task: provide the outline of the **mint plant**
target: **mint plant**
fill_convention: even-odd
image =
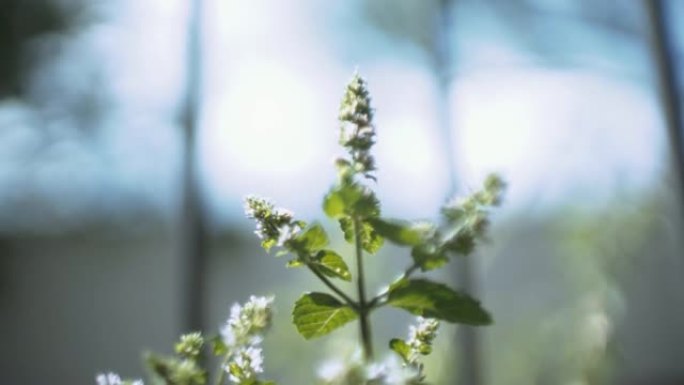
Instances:
[[[294,303],[292,321],[298,332],[307,340],[324,336],[351,322],[358,322],[362,359],[323,381],[327,384],[353,385],[410,384],[426,384],[421,357],[430,354],[440,321],[476,326],[492,324],[492,318],[476,299],[445,284],[417,275],[443,267],[453,256],[466,256],[472,253],[478,241],[486,235],[490,210],[501,203],[505,183],[496,174],[487,177],[482,188],[465,198],[451,200],[442,207],[440,223],[389,218],[382,215],[380,202],[371,187],[377,182],[375,161],[371,152],[376,140],[371,101],[366,82],[356,73],[347,86],[339,109],[340,143],[347,155],[336,160],[337,181],[323,198],[322,209],[329,218],[336,221],[345,240],[353,245],[354,255],[350,258],[330,248],[329,237],[321,224],[314,222],[310,224],[295,218],[291,211],[276,207],[268,199],[252,196],[245,198],[245,215],[256,222],[256,234],[267,253],[277,248],[276,257],[290,255],[286,267],[307,269],[327,287],[327,292],[306,292]],[[267,385],[275,382],[260,380],[263,358],[260,343],[271,322],[272,298],[253,297],[245,304],[232,306],[230,317],[217,336],[210,341],[213,354],[221,358],[215,385],[223,385],[226,380],[238,385]],[[151,355],[147,361],[158,382],[170,385],[205,385],[207,374],[199,352],[206,343],[199,333],[184,335],[176,346],[176,356],[164,358]],[[375,360],[371,316],[383,307],[396,307],[419,317],[417,325],[410,327],[408,339],[393,338],[387,345],[397,358],[380,364]],[[364,260],[378,253],[386,241],[411,250],[407,266],[396,279],[377,295],[368,295]],[[102,375],[97,377],[98,385],[141,384],[141,382],[123,382],[117,377]],[[356,293],[353,297],[338,285],[345,282],[354,284]],[[354,272],[349,266],[350,259],[355,264]]]

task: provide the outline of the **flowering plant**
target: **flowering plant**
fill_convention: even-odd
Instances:
[[[443,223],[416,222],[382,217],[380,203],[369,184],[376,182],[375,161],[371,153],[376,135],[370,98],[366,82],[356,73],[345,90],[340,109],[340,143],[348,155],[335,160],[339,180],[324,197],[322,207],[327,216],[337,221],[346,241],[354,245],[356,267],[354,277],[344,257],[328,247],[330,238],[319,223],[310,224],[295,218],[291,211],[275,207],[268,199],[252,196],[245,198],[245,214],[256,222],[256,233],[267,253],[277,247],[276,256],[291,255],[287,267],[308,269],[328,288],[329,292],[311,292],[303,294],[294,304],[292,320],[298,332],[306,339],[324,336],[346,324],[358,320],[362,357],[359,361],[333,371],[322,378],[323,384],[354,385],[426,384],[421,357],[430,354],[440,321],[476,326],[489,325],[493,320],[477,300],[444,284],[414,275],[443,267],[453,255],[469,255],[487,230],[489,209],[500,204],[504,182],[496,175],[487,176],[482,189],[465,198],[450,201],[441,208]],[[267,385],[276,383],[260,379],[263,359],[260,343],[271,322],[273,297],[251,297],[247,303],[233,305],[228,321],[220,331],[220,336],[210,341],[213,354],[222,358],[215,380],[216,385],[223,385],[226,380],[238,385]],[[176,346],[177,356],[168,358],[149,356],[147,361],[158,381],[168,385],[205,385],[208,375],[201,364],[200,353],[205,341],[200,333],[183,335]],[[378,253],[385,240],[410,249],[411,261],[401,275],[376,296],[368,296],[364,271],[364,256]],[[410,326],[408,339],[393,338],[388,345],[396,358],[380,364],[375,361],[370,317],[375,310],[386,306],[402,309],[418,317],[417,325]],[[98,385],[141,385],[139,381],[122,381],[116,374],[97,376]],[[350,296],[337,285],[338,280],[350,282],[355,280],[356,296]]]

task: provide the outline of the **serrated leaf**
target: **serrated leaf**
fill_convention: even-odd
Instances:
[[[347,183],[335,187],[324,197],[323,206],[323,210],[329,217],[337,219],[345,216],[372,217],[378,216],[380,211],[379,206],[379,202],[372,191],[360,185],[353,183]]]
[[[357,318],[357,313],[349,306],[342,303],[332,296],[324,293],[313,292],[305,294],[296,301],[293,311],[293,322],[300,334],[306,339],[310,339],[323,336]]]
[[[343,258],[338,254],[331,250],[321,250],[312,261],[311,264],[315,266],[319,271],[327,276],[339,278],[347,281],[351,281],[352,277],[348,267]]]
[[[362,191],[362,193],[360,197],[356,203],[353,208],[353,213],[358,216],[364,218],[371,218],[376,217],[380,215],[380,205],[378,200],[372,191],[366,189]]]
[[[410,222],[393,219],[369,218],[368,222],[378,234],[392,242],[400,245],[411,246],[415,246],[423,243],[426,237],[427,233],[430,229],[416,226]]]
[[[327,246],[329,242],[327,234],[320,224],[313,224],[313,225],[288,242],[288,246],[294,250],[298,254],[307,256],[320,250]]]
[[[413,314],[429,318],[434,318],[444,320],[448,322],[464,324],[475,326],[487,325],[492,323],[491,317],[487,311],[481,307],[478,301],[467,295],[450,288],[443,284],[423,279],[417,279],[409,280],[405,279],[391,285],[388,297],[388,303],[393,306],[404,309]]]
[[[373,228],[371,225],[364,221],[361,221],[361,232],[362,248],[370,254],[375,254],[384,245],[384,238],[379,235]],[[341,230],[343,231],[345,240],[350,243],[354,243],[354,237],[353,222],[349,217],[339,219]]]
[[[389,345],[390,349],[397,353],[404,362],[408,362],[410,357],[410,348],[403,339],[393,338],[395,339],[391,339]]]
[[[342,198],[337,191],[333,190],[327,194],[324,198],[323,205],[323,209],[327,216],[331,218],[337,218],[341,217],[345,215],[345,203]]]
[[[379,234],[375,230],[371,225],[366,222],[362,222],[362,248],[366,251],[371,254],[376,254],[384,244],[384,238]]]
[[[301,235],[297,239],[301,241],[305,246],[306,249],[312,252],[320,250],[327,246],[329,242],[328,237],[325,231],[320,224],[314,224]]]

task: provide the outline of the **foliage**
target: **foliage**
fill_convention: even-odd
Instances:
[[[345,240],[354,245],[356,270],[354,275],[342,254],[329,248],[329,236],[321,225],[296,219],[291,211],[276,207],[267,199],[249,195],[245,200],[245,215],[256,222],[256,233],[267,253],[277,247],[276,257],[289,255],[288,268],[306,268],[324,283],[330,292],[306,292],[293,304],[292,321],[299,333],[306,339],[322,337],[353,321],[359,321],[362,358],[323,380],[325,384],[426,384],[420,356],[430,354],[440,321],[477,326],[492,324],[492,318],[476,299],[446,285],[423,277],[415,279],[414,274],[441,268],[454,256],[471,254],[478,240],[484,237],[488,224],[489,209],[500,204],[504,182],[496,175],[488,176],[482,189],[465,198],[449,201],[441,210],[443,220],[441,224],[389,218],[382,215],[380,203],[369,184],[376,182],[376,164],[371,152],[376,136],[373,120],[374,113],[366,82],[356,73],[346,88],[339,111],[340,129],[340,145],[347,151],[347,156],[335,160],[339,180],[323,198],[322,207],[325,214],[338,223]],[[265,385],[274,383],[261,380],[263,359],[260,345],[263,335],[270,325],[273,298],[252,297],[245,305],[233,305],[229,319],[216,338],[210,340],[213,354],[223,358],[215,383],[223,385],[227,373],[230,382],[241,385]],[[149,356],[147,361],[156,378],[166,385],[204,385],[207,381],[207,371],[201,368],[200,352],[205,340],[198,332],[183,336],[176,346],[177,357]],[[386,241],[410,249],[411,261],[403,273],[382,292],[374,297],[367,297],[364,273],[364,254],[376,254]],[[373,312],[388,305],[418,316],[418,326],[411,326],[408,340],[392,339],[388,347],[397,355],[382,364],[375,361],[372,340],[370,317]],[[338,281],[355,283],[357,292],[354,299],[338,286]]]

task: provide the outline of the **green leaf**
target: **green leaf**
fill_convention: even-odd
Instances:
[[[384,245],[384,238],[379,235],[373,228],[371,225],[364,221],[361,224],[361,232],[362,248],[370,254],[374,254]],[[344,234],[345,240],[350,243],[354,243],[354,237],[353,222],[350,218],[346,217],[339,220],[340,226]]]
[[[403,279],[391,285],[387,302],[392,306],[404,309],[413,314],[429,318],[434,318],[444,320],[448,322],[464,324],[475,326],[487,325],[492,323],[491,317],[487,311],[481,307],[478,301],[467,295],[454,290],[443,284],[423,279],[415,279],[411,280]]]
[[[376,254],[384,244],[384,238],[377,233],[370,225],[364,222],[362,225],[362,248],[366,251],[371,254]]]
[[[354,243],[354,235],[353,222],[351,218],[347,217],[344,217],[339,219],[339,221],[340,227],[344,235],[345,240],[350,243]]]
[[[371,218],[376,217],[380,215],[380,205],[378,200],[372,191],[368,189],[363,189],[360,197],[356,203],[353,207],[353,214],[363,218]]]
[[[357,318],[357,314],[354,309],[342,303],[332,296],[324,293],[314,292],[305,294],[296,301],[293,313],[293,322],[300,334],[306,339],[310,339],[323,336],[351,321]]]
[[[329,241],[326,233],[322,226],[318,224],[314,224],[301,235],[297,239],[301,241],[305,246],[306,249],[314,252],[322,249],[328,245]]]
[[[323,206],[324,212],[330,217],[335,219],[347,216],[370,217],[376,217],[380,214],[379,202],[371,190],[361,185],[353,183],[345,183],[335,187],[324,197]]]
[[[449,259],[445,251],[433,244],[428,243],[416,246],[412,249],[411,255],[415,263],[419,265],[422,271],[434,270],[443,266],[449,261]]]
[[[215,356],[223,356],[227,354],[228,352],[228,347],[224,342],[220,335],[217,335],[210,340],[210,343],[212,347],[212,351]]]
[[[331,218],[337,218],[341,217],[345,215],[345,202],[337,191],[333,190],[327,194],[324,198],[323,209],[327,216]]]
[[[416,246],[424,242],[429,233],[434,230],[430,227],[418,226],[406,221],[392,219],[370,218],[369,217],[368,222],[378,234],[396,244],[408,246]]]
[[[289,261],[288,262],[286,265],[287,268],[293,268],[300,267],[304,265],[305,264],[298,259],[293,259]]]
[[[312,261],[311,264],[315,266],[319,271],[327,276],[339,278],[347,281],[351,281],[352,277],[347,265],[340,255],[331,250],[321,250]]]
[[[410,357],[410,348],[403,339],[393,338],[395,339],[391,339],[389,345],[390,349],[397,353],[401,357],[404,362],[408,362]]]
[[[418,350],[420,354],[425,355],[429,355],[432,351],[432,346],[427,344],[423,344],[419,346]]]
[[[271,239],[266,239],[261,242],[262,249],[263,247],[267,253],[269,252],[271,248],[275,246],[277,244],[277,240]]]
[[[329,242],[327,234],[320,224],[314,224],[296,237],[288,242],[288,246],[299,254],[307,256],[320,250],[327,246]]]

